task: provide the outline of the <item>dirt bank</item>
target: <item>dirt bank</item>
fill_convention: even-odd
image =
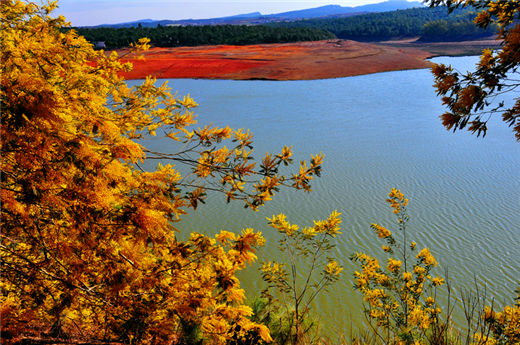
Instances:
[[[499,49],[501,45],[501,41],[499,41],[494,38],[489,38],[467,41],[445,42],[421,42],[416,39],[412,39],[391,41],[379,42],[379,44],[396,48],[411,48],[418,49],[429,52],[433,56],[438,56],[442,55],[449,56],[480,55],[484,49],[488,48],[495,49]]]
[[[425,58],[441,55],[466,55],[479,54],[486,47],[499,47],[499,42],[491,39],[487,40],[459,42],[420,43],[413,39],[407,40],[380,42],[376,44],[344,40],[334,40],[280,44],[270,44],[239,46],[230,46],[226,45],[170,48],[154,48],[144,53],[145,60],[139,60],[130,55],[124,59],[134,64],[134,70],[124,75],[128,79],[141,79],[149,75],[159,78],[193,78],[246,80],[251,79],[284,80],[304,80],[343,77],[397,70],[424,68],[430,66]]]
[[[423,60],[433,54],[411,47],[397,47],[344,40],[330,40],[326,41],[238,46],[212,46],[165,48],[154,48],[144,53],[145,60],[138,60],[128,55],[125,60],[133,62],[134,70],[124,75],[128,79],[140,79],[150,75],[160,78],[196,78],[245,80],[250,79],[289,80],[301,80],[343,77],[387,71],[429,67],[429,63]]]

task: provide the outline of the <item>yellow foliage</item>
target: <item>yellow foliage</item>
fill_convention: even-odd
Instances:
[[[275,322],[267,315],[263,320],[276,329],[279,336],[275,339],[279,344],[292,343],[298,343],[311,328],[304,325],[308,322],[312,302],[317,294],[339,280],[343,267],[334,259],[326,255],[336,246],[330,242],[340,231],[341,218],[339,212],[333,211],[326,220],[314,221],[314,226],[301,228],[288,222],[285,215],[281,214],[267,218],[269,225],[279,231],[282,236],[279,242],[279,249],[287,255],[288,259],[287,264],[269,261],[262,264],[261,270],[263,280],[269,285],[261,294],[268,299],[270,305],[274,304],[274,310],[280,309],[284,310],[284,317],[287,327],[282,330],[280,322]],[[310,268],[304,269],[300,264],[301,260],[306,258],[311,262]]]
[[[248,131],[217,127],[191,128],[196,122],[192,109],[198,105],[190,96],[179,98],[164,84],[157,87],[155,79],[148,78],[140,85],[130,88],[119,75],[132,66],[120,62],[115,52],[105,56],[72,30],[61,30],[67,25],[64,18],[50,16],[57,3],[39,6],[31,2],[8,0],[1,2],[1,192],[2,336],[35,335],[53,329],[90,338],[129,343],[167,343],[180,340],[189,325],[198,325],[207,342],[224,343],[231,337],[239,338],[255,331],[265,342],[271,339],[265,326],[249,321],[251,310],[243,305],[245,295],[235,274],[256,259],[255,248],[265,243],[261,234],[247,228],[240,234],[222,232],[214,238],[194,233],[185,241],[177,241],[174,226],[189,207],[196,208],[210,190],[220,192],[256,210],[283,184],[310,191],[309,181],[320,172],[322,156],[312,156],[310,165],[291,178],[281,175],[278,167],[290,163],[291,149],[286,147],[257,170],[249,161],[252,148],[252,134]],[[144,139],[150,135],[164,136],[182,145],[177,153],[161,153],[147,150]],[[172,162],[149,172],[142,172],[137,165],[150,158]],[[192,174],[181,176],[172,163],[193,166]],[[135,44],[135,49],[147,49],[149,40],[143,39]],[[254,188],[246,191],[246,182],[254,184]],[[224,140],[235,144],[223,146]]]
[[[379,238],[386,238],[391,236],[392,234],[389,230],[384,227],[380,225],[372,223],[371,226],[376,232]]]
[[[517,290],[518,295],[516,300],[516,304],[512,306],[505,306],[502,312],[495,311],[492,307],[486,306],[482,314],[482,319],[484,322],[485,327],[483,332],[477,333],[475,334],[472,345],[489,344],[502,344],[511,345],[520,343],[520,290]]]
[[[388,256],[386,267],[381,267],[377,259],[363,253],[355,253],[351,259],[360,263],[362,270],[354,272],[355,286],[363,295],[363,299],[366,303],[366,315],[374,324],[371,329],[387,344],[418,344],[427,342],[426,333],[438,320],[437,316],[440,311],[434,298],[426,295],[426,288],[434,289],[445,281],[438,277],[432,279],[429,273],[437,262],[427,247],[423,249],[414,257],[418,260],[412,264],[412,253],[416,247],[416,242],[407,243],[407,231],[406,227],[408,219],[406,208],[408,201],[399,190],[392,189],[387,200],[396,216],[400,234],[403,239],[403,243],[398,243],[391,231],[380,225],[370,224],[378,237],[386,242],[382,247],[383,252],[388,255],[399,254],[399,258]]]

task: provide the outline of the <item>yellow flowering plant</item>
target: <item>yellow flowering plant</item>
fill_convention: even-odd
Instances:
[[[378,340],[384,344],[421,344],[426,342],[434,326],[438,321],[438,316],[441,311],[435,300],[435,289],[445,282],[442,278],[431,276],[431,271],[438,263],[427,247],[416,253],[416,242],[409,242],[406,225],[409,219],[406,210],[408,201],[399,190],[392,189],[387,199],[397,220],[398,232],[396,236],[386,227],[373,223],[371,227],[378,238],[384,241],[382,249],[387,259],[386,264],[380,263],[378,259],[363,253],[356,253],[350,258],[361,265],[361,270],[354,273],[354,288],[362,292],[365,308],[365,313],[368,321]],[[427,290],[433,290],[433,296],[426,294]]]
[[[288,263],[271,262],[263,262],[261,269],[263,280],[269,285],[262,293],[269,302],[267,313],[260,318],[270,326],[275,342],[279,344],[296,344],[313,327],[313,323],[308,320],[312,301],[322,292],[338,280],[343,268],[337,261],[328,255],[336,247],[332,241],[340,231],[340,213],[334,211],[326,220],[316,221],[309,227],[301,228],[297,225],[289,223],[283,213],[268,219],[269,225],[279,231],[282,237],[279,241],[279,248],[288,259]],[[310,267],[306,270],[297,263],[306,258]],[[278,317],[278,322],[272,322],[274,312],[282,312],[282,320]]]
[[[252,309],[244,304],[244,292],[236,276],[237,272],[256,259],[255,249],[265,241],[260,233],[245,228],[241,234],[221,233],[214,238],[200,234],[195,229],[185,242],[176,238],[176,224],[189,207],[196,209],[209,191],[220,192],[230,200],[238,199],[254,210],[263,205],[282,185],[308,191],[310,181],[320,173],[323,155],[314,155],[309,163],[302,162],[294,175],[282,173],[281,168],[291,163],[291,148],[285,147],[280,154],[267,154],[258,166],[252,159],[253,141],[250,131],[208,126],[197,129],[193,110],[197,103],[189,96],[177,97],[168,87],[148,78],[135,87],[129,87],[120,75],[132,66],[121,63],[116,52],[95,51],[91,44],[71,30],[62,30],[68,25],[63,17],[51,17],[58,3],[50,1],[41,6],[29,1],[1,0],[1,9],[1,166],[1,230],[0,238],[2,339],[18,339],[22,337],[75,337],[93,342],[146,343],[152,344],[182,343],[190,329],[200,328],[200,338],[209,343],[222,344],[254,334],[266,342],[271,340],[267,327],[250,320]],[[155,134],[179,144],[177,151],[168,153],[153,152],[146,148],[146,138]],[[164,161],[153,171],[143,171],[139,166],[151,158]],[[181,175],[173,164],[191,166],[191,174]],[[147,49],[149,40],[143,38],[133,48]],[[48,343],[61,341],[44,339]]]
[[[493,307],[487,306],[484,309],[481,316],[482,322],[480,332],[476,332],[473,337],[471,345],[509,345],[520,344],[520,288],[516,291],[517,295],[515,304],[511,306],[505,306],[502,311],[496,311]]]

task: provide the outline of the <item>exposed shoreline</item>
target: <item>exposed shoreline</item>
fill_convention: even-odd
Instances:
[[[498,47],[498,42],[491,40],[457,42],[419,43],[412,40],[391,41],[375,43],[367,43],[345,40],[328,40],[324,41],[236,46],[225,46],[227,45],[171,48],[153,48],[143,54],[144,60],[130,54],[122,60],[132,62],[134,66],[133,71],[123,74],[126,79],[143,79],[148,75],[158,78],[187,78],[249,80],[308,80],[344,77],[399,70],[426,68],[432,64],[425,59],[441,55],[475,55],[487,47]]]

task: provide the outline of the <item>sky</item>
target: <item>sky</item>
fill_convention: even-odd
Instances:
[[[64,15],[73,26],[83,26],[118,23],[144,19],[169,19],[173,20],[180,19],[196,19],[213,18],[259,11],[263,14],[268,14],[309,8],[333,4],[349,7],[382,2],[386,0],[310,0],[306,1],[298,0],[267,0],[263,1],[247,0],[193,0],[189,1],[169,0],[58,0],[59,7],[55,14]]]

